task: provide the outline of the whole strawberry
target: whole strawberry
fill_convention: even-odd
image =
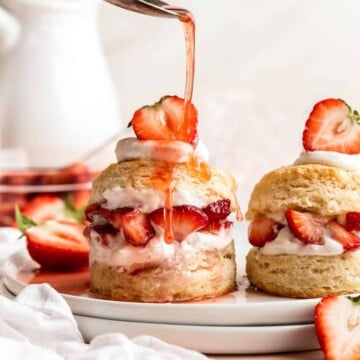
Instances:
[[[326,360],[355,360],[360,359],[360,296],[352,297],[327,296],[321,300],[315,308],[315,326],[318,339]]]

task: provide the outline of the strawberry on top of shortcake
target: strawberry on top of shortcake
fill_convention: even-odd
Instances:
[[[329,191],[327,196],[322,188],[316,195],[316,178],[311,184],[311,169],[306,179],[282,179],[290,184],[286,191],[291,192],[294,199],[288,201],[294,205],[290,208],[285,209],[280,213],[250,215],[251,221],[249,228],[249,241],[253,246],[261,248],[267,254],[289,253],[318,254],[328,255],[356,249],[360,246],[360,203],[355,210],[333,214],[337,199],[332,199],[333,194]],[[304,150],[293,165],[315,164],[347,171],[352,180],[360,170],[360,118],[359,113],[342,100],[330,98],[318,102],[312,110],[306,122],[302,138]],[[312,191],[308,209],[305,202],[297,201],[294,196],[297,187],[301,188],[298,197],[306,198]],[[323,209],[311,208],[320,198],[323,203]],[[360,192],[360,188],[349,189],[355,194]],[[267,179],[263,180],[263,186],[267,186],[264,181],[271,181],[270,174]],[[330,176],[335,176],[342,183],[335,173]],[[329,238],[336,241],[330,243]],[[309,185],[305,182],[309,180]],[[350,208],[355,206],[351,204]],[[341,185],[333,185],[337,187]]]

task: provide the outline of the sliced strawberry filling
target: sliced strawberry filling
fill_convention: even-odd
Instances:
[[[279,231],[282,227],[284,226],[271,219],[264,217],[258,217],[253,220],[249,226],[248,232],[249,242],[254,246],[259,247],[263,247],[266,243],[275,239]]]
[[[189,235],[194,232],[198,231],[208,224],[208,217],[204,211],[194,206],[174,206],[172,209],[171,220],[173,233],[177,241],[182,241]],[[164,209],[160,208],[149,214],[150,221],[160,227],[165,228],[165,218]]]
[[[90,223],[85,232],[86,236],[90,237],[91,229],[100,235],[102,244],[109,245],[109,238],[116,235],[121,232],[126,240],[134,246],[145,246],[159,228],[165,231],[167,224],[166,222],[169,221],[176,241],[181,242],[192,233],[199,231],[216,235],[220,233],[223,229],[227,230],[231,228],[232,222],[227,220],[227,217],[230,213],[230,200],[226,199],[214,202],[203,208],[188,205],[174,206],[169,210],[163,208],[159,208],[147,214],[138,209],[127,208],[127,207],[110,210],[104,207],[105,203],[90,204],[85,212],[86,218]]]
[[[321,217],[310,213],[297,211],[289,208],[285,213],[286,224],[282,224],[277,222],[272,219],[260,216],[255,218],[249,225],[249,241],[253,246],[262,247],[268,242],[274,240],[277,236],[279,231],[286,225],[295,237],[305,244],[309,244],[324,245],[324,235],[327,234],[342,245],[345,251],[357,249],[360,245],[360,212],[350,212],[345,215],[345,223],[343,224],[338,221],[341,217],[331,218]]]

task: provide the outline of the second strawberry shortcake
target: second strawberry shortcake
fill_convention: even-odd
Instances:
[[[253,246],[247,257],[246,269],[248,278],[251,284],[259,289],[283,296],[306,298],[319,297],[330,294],[344,294],[360,292],[360,118],[358,113],[352,110],[344,101],[337,99],[327,99],[316,104],[307,120],[303,136],[304,151],[294,165],[283,167],[266,174],[254,188],[246,216],[249,221],[249,241]]]
[[[239,212],[235,193],[236,183],[232,176],[208,165],[206,149],[198,143],[197,122],[197,111],[191,103],[185,104],[183,99],[174,96],[162,98],[157,104],[144,107],[136,111],[130,123],[137,137],[123,139],[118,142],[116,152],[118,162],[106,168],[93,183],[92,194],[86,213],[89,224],[86,233],[90,241],[90,285],[92,290],[101,296],[117,300],[147,302],[162,302],[201,299],[220,295],[234,290],[236,270],[232,226],[229,216],[232,212]]]

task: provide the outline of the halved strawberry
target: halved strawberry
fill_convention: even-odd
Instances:
[[[224,199],[216,201],[210,204],[204,208],[203,209],[204,211],[207,215],[209,220],[222,219],[224,219],[230,214],[231,210],[230,206],[231,204],[229,199]]]
[[[148,219],[147,215],[143,213],[139,210],[136,209],[131,211],[127,212],[122,215],[122,223],[124,235],[127,240],[133,245],[138,246],[145,245],[154,235],[154,230],[151,225],[150,221]]]
[[[326,221],[322,218],[311,214],[293,210],[289,208],[285,213],[289,228],[295,236],[306,244],[321,244],[323,236],[324,228]]]
[[[186,238],[190,234],[203,228],[208,223],[208,219],[206,213],[200,209],[194,206],[182,205],[184,206],[174,206],[172,210],[172,227],[174,235],[176,240],[181,241]],[[164,220],[164,208],[160,208],[149,214],[149,220],[153,223],[163,228],[165,227]]]
[[[355,360],[360,359],[360,297],[350,297],[328,296],[322,299],[315,307],[314,321],[318,340],[326,360]]]
[[[50,194],[41,194],[43,195],[38,195],[21,205],[20,202],[21,210],[22,214],[27,217],[32,219],[35,223],[42,223],[46,221],[51,219],[56,220],[61,220],[72,221],[82,223],[84,222],[84,209],[76,208],[73,203],[71,197],[65,199],[65,200],[58,196]],[[14,221],[12,226],[17,226],[16,221]]]
[[[326,225],[329,230],[332,236],[333,237],[343,245],[344,250],[348,251],[349,250],[353,250],[359,247],[360,245],[360,238],[355,235],[352,233],[346,230],[346,228],[335,221],[331,221]]]
[[[145,106],[137,110],[134,114],[130,124],[133,128],[138,139],[143,140],[177,140],[196,145],[198,139],[197,130],[197,110],[193,104],[187,104],[186,117],[184,110],[184,99],[174,96],[165,96],[160,99],[160,101],[150,106]]]
[[[84,226],[73,222],[65,221],[49,220],[40,225],[28,227],[25,233],[27,241],[27,248],[32,258],[45,268],[60,269],[72,269],[82,267],[88,264],[89,245],[86,238],[83,234]]]
[[[315,105],[305,125],[305,129],[303,133],[303,145],[306,151],[322,150],[327,151],[332,151],[349,154],[360,154],[360,117],[358,112],[351,109],[343,100],[330,98],[319,102]]]
[[[360,212],[347,212],[345,216],[345,226],[346,230],[351,231],[360,231]]]
[[[65,211],[65,202],[59,197],[54,195],[48,194],[43,194],[35,197],[31,200],[27,202],[25,206],[22,209],[22,214],[30,218],[37,223],[40,223],[50,219],[63,220],[68,217]]]
[[[221,219],[216,219],[218,220],[212,220],[208,222],[208,224],[203,227],[200,231],[203,232],[211,233],[217,235],[221,230],[226,229],[224,230],[230,229],[233,223],[230,221],[225,220]]]
[[[279,231],[283,226],[277,222],[269,218],[261,216],[258,216],[249,224],[248,233],[249,242],[254,246],[259,247],[263,247],[266,243],[275,239]]]

